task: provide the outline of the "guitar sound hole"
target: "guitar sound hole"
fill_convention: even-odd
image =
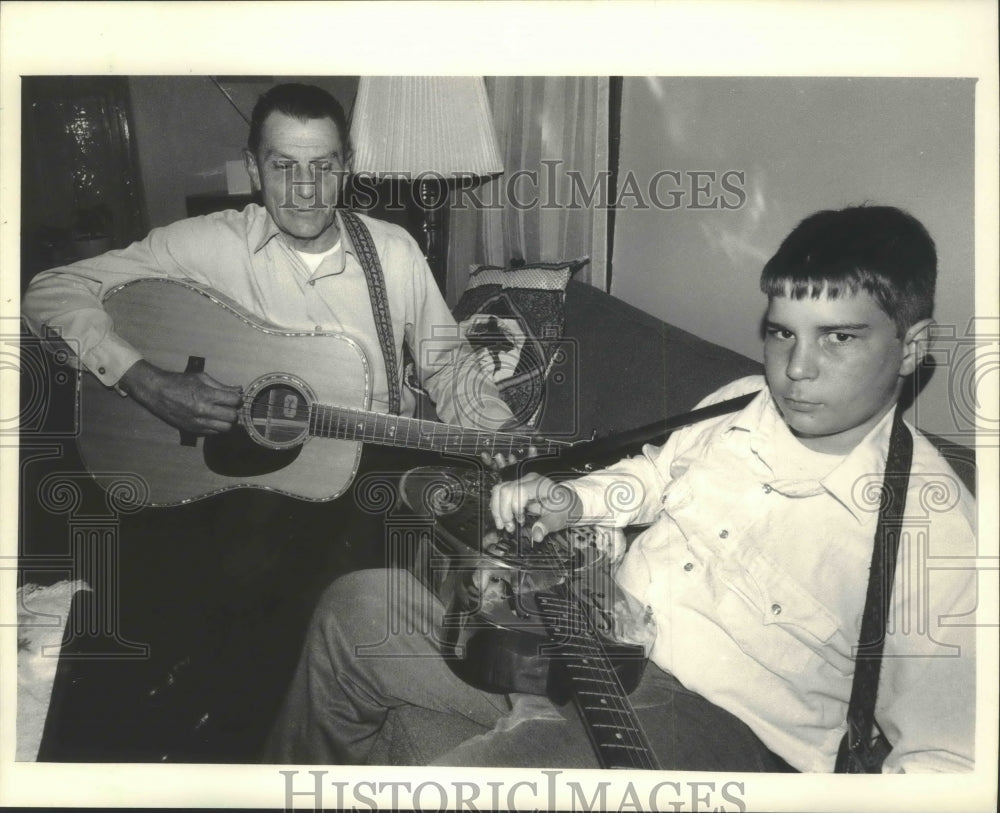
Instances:
[[[254,397],[248,412],[248,430],[266,443],[281,446],[285,446],[304,441],[308,434],[310,411],[308,398],[295,387],[283,382],[266,386],[259,390]]]

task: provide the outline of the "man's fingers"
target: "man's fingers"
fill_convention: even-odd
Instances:
[[[230,385],[222,384],[206,373],[202,373],[197,376],[201,382],[207,389],[204,400],[209,400],[215,403],[235,407],[241,403],[243,395],[243,388],[238,385]]]
[[[231,430],[233,423],[229,422],[207,419],[196,430],[199,434],[210,435],[222,434]]]
[[[227,387],[226,389],[216,391],[215,398],[215,403],[234,407],[239,406],[242,402],[244,396],[240,387],[232,388]]]

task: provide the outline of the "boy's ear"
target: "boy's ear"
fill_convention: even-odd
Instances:
[[[930,329],[934,322],[931,317],[914,323],[905,333],[903,339],[903,356],[900,375],[905,376],[912,375],[928,353],[931,338]]]

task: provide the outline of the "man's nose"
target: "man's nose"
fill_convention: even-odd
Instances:
[[[808,380],[816,377],[817,371],[816,349],[811,343],[801,340],[796,340],[789,356],[786,373],[791,380]]]
[[[296,197],[301,199],[310,200],[315,196],[316,190],[316,179],[313,170],[303,170],[296,172],[293,184]]]

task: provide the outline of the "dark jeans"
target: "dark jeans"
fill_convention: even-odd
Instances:
[[[507,697],[474,689],[458,679],[438,653],[434,631],[440,626],[443,607],[410,573],[398,570],[370,570],[353,573],[336,581],[321,599],[314,615],[297,671],[269,742],[264,761],[306,764],[364,763],[390,708],[410,705],[463,716],[489,729],[508,715]],[[741,720],[685,688],[671,675],[649,663],[641,682],[630,699],[663,769],[785,772],[793,769],[769,750]],[[486,735],[474,737],[435,761],[444,765],[576,768],[598,766],[585,731],[572,706],[560,710],[546,703],[543,716],[524,720],[508,729],[502,724]]]

